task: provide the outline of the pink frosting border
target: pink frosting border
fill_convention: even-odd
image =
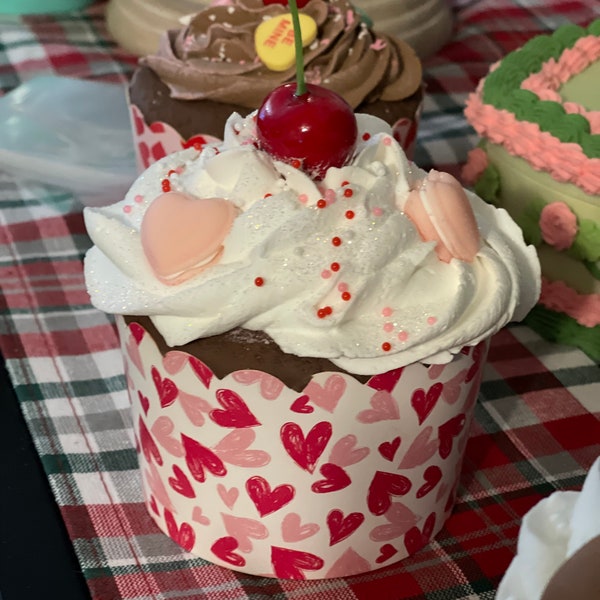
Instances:
[[[576,320],[579,324],[589,328],[600,325],[600,294],[580,294],[562,281],[552,281],[542,276],[541,293],[539,303],[549,309],[554,311],[561,312]]]
[[[522,82],[521,89],[526,89],[536,94],[540,100],[547,100],[556,102],[561,104],[567,113],[579,114],[585,117],[590,124],[590,130],[592,134],[600,134],[600,111],[589,111],[576,102],[563,102],[559,92],[560,87],[576,74],[581,73],[600,57],[600,38],[595,36],[586,36],[578,40],[573,47],[564,51],[557,62],[553,57],[543,64],[541,71],[532,74]]]
[[[549,172],[556,181],[575,184],[590,195],[600,194],[600,158],[588,158],[577,143],[564,143],[547,132],[543,132],[537,123],[519,121],[515,115],[505,110],[500,110],[483,102],[482,96],[484,79],[482,80],[474,93],[470,95],[466,102],[465,115],[480,136],[486,137],[493,143],[502,145],[510,153],[524,159],[536,170]],[[585,61],[574,60],[574,54],[568,54],[564,64],[575,70],[585,68]],[[586,46],[588,38],[593,36],[587,36],[580,41],[577,52],[581,52]],[[554,73],[554,66],[549,66],[549,72]],[[558,89],[560,83],[553,84]],[[562,72],[561,79],[566,76]],[[570,76],[577,74],[573,71]]]

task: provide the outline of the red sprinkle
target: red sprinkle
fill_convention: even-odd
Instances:
[[[341,185],[343,187],[349,184],[349,181],[346,181],[346,180],[342,182]]]
[[[340,237],[336,236],[334,237],[333,237],[331,241],[334,246],[340,246],[342,243],[342,241]]]
[[[295,169],[300,169],[302,164],[300,160],[298,159],[293,159],[291,162],[292,167],[297,168]]]
[[[322,199],[319,199],[316,204],[318,208],[319,208],[321,209],[326,208],[327,204],[326,200]]]
[[[334,262],[330,265],[330,269],[335,272],[339,271],[340,267],[340,264],[336,262]]]
[[[349,198],[353,196],[353,190],[349,188],[346,188],[343,193],[344,197]]]
[[[348,219],[352,219],[356,216],[355,215],[354,211],[350,210],[348,210],[347,212],[346,210],[345,217]]]
[[[199,142],[195,142],[193,145],[193,149],[197,151],[198,151],[202,150],[203,146],[203,144]]]
[[[333,310],[331,306],[326,306],[319,309],[318,308],[317,314],[318,318],[322,319],[332,314]]]
[[[349,301],[351,298],[351,293],[346,291],[341,294],[342,301]]]
[[[259,287],[263,286],[264,282],[264,280],[261,276],[255,278],[254,283],[257,287]]]
[[[263,198],[265,198],[265,199],[272,196],[272,194],[270,193],[266,193]]]
[[[171,191],[171,184],[169,180],[167,179],[163,179],[161,183],[161,185],[163,192],[167,192]]]
[[[390,351],[392,346],[391,345],[389,342],[384,342],[381,347],[383,351],[387,352]]]
[[[365,141],[369,140],[371,136],[370,133],[366,132],[365,132],[362,137],[363,140]]]
[[[176,174],[177,172],[176,170],[172,169],[170,170],[169,170],[167,175],[169,178],[172,174]]]

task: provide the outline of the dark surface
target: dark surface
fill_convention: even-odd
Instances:
[[[38,600],[42,599],[89,600],[90,594],[65,528],[60,512],[52,494],[40,460],[34,447],[5,367],[4,360],[0,359],[0,600]]]

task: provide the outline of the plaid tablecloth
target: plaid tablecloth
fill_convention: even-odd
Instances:
[[[437,539],[414,556],[394,566],[364,576],[313,582],[281,581],[235,573],[186,554],[156,529],[142,503],[123,367],[112,320],[90,306],[82,274],[82,258],[90,243],[84,228],[80,206],[73,196],[39,185],[17,183],[9,173],[0,174],[0,347],[31,433],[94,600],[199,599],[221,600],[273,598],[277,599],[348,600],[357,598],[402,599],[491,599],[515,551],[521,516],[542,498],[559,489],[578,489],[600,448],[600,369],[579,350],[546,343],[524,325],[507,328],[495,336],[467,451],[456,509]],[[426,62],[427,95],[415,159],[421,166],[456,171],[477,140],[462,114],[465,98],[492,63],[533,36],[569,21],[584,25],[600,14],[599,0],[455,0],[454,9],[456,24],[453,40]],[[103,19],[105,3],[99,2],[86,11],[59,17],[0,17],[0,88],[5,93],[38,74],[54,74],[125,82],[136,61],[110,41]]]

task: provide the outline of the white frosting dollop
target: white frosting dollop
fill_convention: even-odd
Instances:
[[[501,582],[497,591],[496,600],[539,600],[550,580],[562,564],[593,538],[600,536],[600,456],[592,466],[586,478],[581,492],[571,491],[559,491],[540,501],[524,516],[518,538],[517,552]]]
[[[273,160],[254,146],[254,119],[232,115],[227,124],[223,144],[198,152],[192,149],[169,155],[151,167],[138,178],[124,200],[106,208],[85,209],[86,227],[95,245],[85,258],[86,283],[94,306],[112,314],[149,315],[170,346],[181,345],[195,339],[224,332],[239,326],[268,333],[284,351],[302,356],[325,357],[346,370],[360,374],[379,373],[414,362],[446,362],[465,345],[475,345],[511,321],[523,318],[539,296],[539,265],[534,248],[525,246],[521,232],[505,211],[487,205],[474,194],[467,192],[484,243],[472,264],[455,259],[441,263],[434,250],[434,242],[423,242],[410,219],[401,210],[409,191],[426,174],[408,162],[386,123],[373,117],[358,115],[359,141],[354,159],[343,168],[330,168],[319,185],[299,170]],[[161,182],[169,177],[172,190],[203,198],[220,197],[237,205],[239,212],[225,241],[220,262],[180,285],[165,285],[156,279],[142,250],[140,228],[147,206],[162,193]],[[320,319],[318,310],[330,306],[330,314]],[[318,208],[320,198],[327,202],[326,208]],[[262,287],[255,284],[257,276],[264,280]]]

